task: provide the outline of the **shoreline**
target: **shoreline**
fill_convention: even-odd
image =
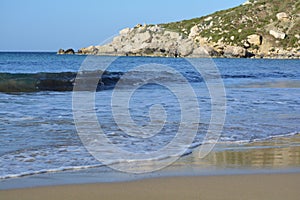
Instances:
[[[295,56],[295,55],[286,54],[282,55],[274,55],[270,56],[255,55],[251,57],[234,57],[216,56],[212,56],[192,57],[188,57],[190,56],[184,57],[178,57],[168,56],[150,55],[146,55],[142,54],[138,55],[134,55],[130,54],[131,55],[121,54],[86,54],[78,53],[73,50],[76,53],[67,54],[55,53],[58,55],[70,55],[89,56],[102,56],[121,57],[147,57],[154,58],[152,57],[163,58],[177,58],[196,59],[202,59],[200,58],[207,59],[251,59],[256,59],[261,60],[259,59],[264,59],[277,60],[275,59],[282,60],[299,60],[300,58],[300,54]]]
[[[4,199],[14,200],[17,199],[27,200],[44,199],[48,200],[53,199],[63,199],[67,200],[72,199],[87,199],[91,200],[96,199],[122,199],[126,200],[143,199],[220,199],[224,200],[227,199],[233,200],[240,199],[248,200],[253,199],[271,199],[275,200],[288,199],[298,199],[300,195],[300,190],[297,188],[300,183],[300,173],[294,173],[290,174],[270,174],[248,175],[233,175],[222,176],[174,177],[147,179],[130,182],[89,184],[43,187],[24,189],[19,189],[0,191],[0,196]]]
[[[300,134],[294,136],[282,138],[274,138],[268,141],[254,142],[250,144],[225,144],[219,143],[209,155],[203,159],[199,158],[197,148],[193,153],[181,158],[171,165],[162,170],[145,174],[130,174],[116,171],[106,167],[92,168],[84,170],[72,171],[65,171],[54,173],[37,174],[35,175],[16,178],[5,179],[0,181],[0,190],[4,190],[21,188],[40,187],[51,186],[80,184],[133,182],[155,178],[186,177],[203,177],[228,176],[235,176],[240,175],[244,176],[251,175],[264,175],[268,174],[272,175],[281,174],[300,174]],[[149,166],[146,163],[145,167]]]
[[[174,58],[176,57],[164,56],[138,55],[131,55],[127,56],[124,54],[82,54],[78,53],[70,54],[62,54],[56,53],[58,52],[54,50],[52,51],[46,51],[48,50],[42,51],[25,51],[27,50],[21,51],[17,51],[1,50],[0,53],[48,53],[55,54],[59,56],[65,55],[88,56],[98,56],[107,57],[105,56],[114,57],[137,57],[162,58]],[[263,59],[270,60],[300,60],[300,54],[297,56],[284,55],[272,56],[266,56],[262,57],[258,55],[251,57],[244,57],[246,58],[240,57],[230,57],[218,56],[198,57],[178,57],[176,58],[199,59],[245,59],[250,60],[255,59],[259,60]]]

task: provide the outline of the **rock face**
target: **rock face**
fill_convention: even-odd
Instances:
[[[109,55],[116,55],[139,56],[156,56],[179,57],[185,57],[192,56],[194,49],[200,47],[197,45],[190,39],[182,37],[184,36],[176,32],[166,30],[158,26],[145,26],[138,26],[132,29],[126,28],[120,31],[120,35],[114,38],[112,42],[108,44],[101,46],[92,46],[85,48],[80,49],[77,53],[86,54]]]
[[[92,54],[106,54],[104,53],[110,54],[114,54],[116,51],[116,49],[113,49],[115,48],[109,45],[104,45],[102,46],[96,46],[94,50],[93,48],[92,52],[91,50]],[[87,53],[88,55],[88,52]]]
[[[126,28],[122,30],[118,33],[121,35],[125,35],[129,33],[130,32],[130,28]]]
[[[192,27],[190,31],[189,38],[193,38],[199,34],[199,30],[200,31],[198,26],[196,25]]]
[[[288,20],[289,16],[287,13],[283,12],[279,13],[276,15],[277,19],[281,21],[286,20]]]
[[[213,48],[208,46],[201,46],[199,47],[194,49],[193,53],[191,57],[195,57],[198,58],[211,56],[214,57],[219,57],[223,55],[217,51]]]
[[[199,44],[195,38],[199,31],[197,26],[192,27],[191,32],[188,36],[172,31],[170,31],[158,26],[149,26],[145,25],[143,26],[137,26],[131,29],[127,28],[121,30],[119,35],[114,38],[112,42],[102,46],[92,46],[79,49],[78,53],[81,54],[104,55],[127,56],[143,56],[178,57],[208,57],[213,56],[218,57],[223,56],[224,51],[219,51],[212,47]],[[228,50],[226,56],[231,57],[246,57],[246,49],[234,48],[232,50]],[[203,40],[201,37],[197,39]]]
[[[273,36],[278,39],[285,39],[286,38],[286,34],[279,31],[274,30],[270,30],[269,33]]]
[[[98,49],[94,46],[88,46],[90,47],[82,48],[79,50],[78,51],[79,54],[97,54],[98,53]]]
[[[251,45],[256,45],[258,46],[262,44],[262,36],[255,34],[251,34],[253,35],[249,35],[247,38],[247,42]]]
[[[224,56],[228,58],[245,58],[247,55],[247,50],[245,48],[239,47],[229,46],[225,49],[224,54]]]

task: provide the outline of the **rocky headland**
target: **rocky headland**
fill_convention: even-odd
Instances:
[[[239,6],[231,9],[220,11],[204,17],[165,24],[152,25],[140,24],[132,28],[124,28],[110,43],[100,46],[91,46],[79,49],[76,53],[72,48],[65,51],[60,49],[58,54],[74,54],[124,56],[148,56],[171,57],[225,57],[230,58],[234,57],[239,58],[300,58],[300,0],[250,0]]]

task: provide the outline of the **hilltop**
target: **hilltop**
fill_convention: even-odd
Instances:
[[[120,34],[114,38],[112,42],[102,46],[92,46],[78,50],[78,54],[113,55],[143,56],[190,57],[205,57],[209,56],[218,57],[267,57],[296,58],[300,57],[300,0],[250,0],[237,7],[217,12],[212,14],[198,18],[165,24],[151,25],[142,25],[140,24],[133,28],[126,28],[120,31]],[[60,50],[59,53],[62,54],[66,51]],[[71,50],[66,52],[73,53]]]

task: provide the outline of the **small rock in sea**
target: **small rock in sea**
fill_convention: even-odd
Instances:
[[[75,51],[73,49],[70,49],[66,50],[64,54],[75,54]]]
[[[57,53],[58,54],[64,54],[66,52],[62,49],[59,49]]]
[[[72,49],[67,49],[66,51],[62,49],[59,49],[57,53],[58,54],[75,54],[75,51]]]

